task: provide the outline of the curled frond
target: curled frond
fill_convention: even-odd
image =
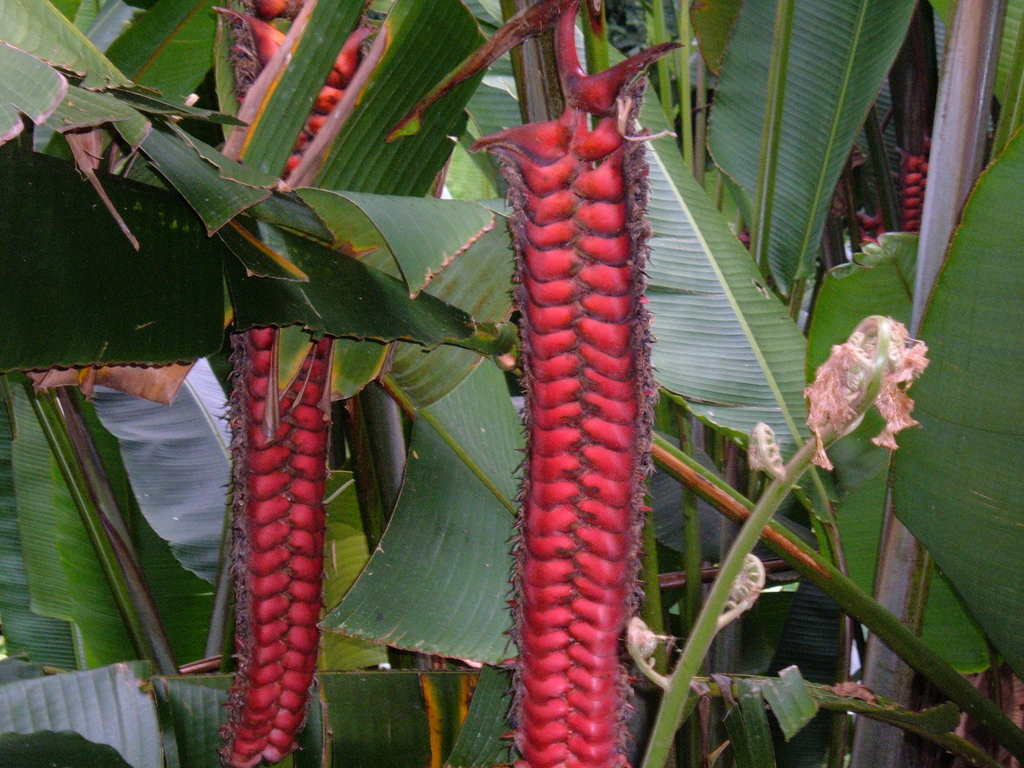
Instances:
[[[748,461],[751,471],[764,471],[773,477],[778,478],[785,474],[785,468],[777,441],[774,432],[770,426],[760,421],[751,432],[748,450]]]
[[[829,470],[832,465],[824,450],[826,441],[843,436],[856,428],[870,406],[874,403],[885,420],[885,428],[872,442],[891,449],[896,449],[895,433],[919,423],[910,416],[914,404],[905,391],[927,366],[927,348],[924,343],[910,338],[905,326],[889,318],[873,316],[863,320],[845,344],[834,346],[828,360],[818,369],[814,382],[803,392],[810,402],[808,422],[818,447],[812,462]]]

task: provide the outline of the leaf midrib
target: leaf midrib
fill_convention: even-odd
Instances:
[[[846,57],[846,66],[844,72],[843,83],[835,103],[835,107],[826,145],[826,151],[820,167],[812,201],[809,211],[812,215],[806,218],[806,223],[797,257],[802,261],[804,254],[809,246],[814,221],[821,198],[827,168],[834,151],[840,118],[849,88],[853,69],[853,63],[858,57],[859,44],[863,32],[869,0],[861,0],[859,16],[850,48],[851,54]]]
[[[750,326],[725,278],[723,273],[712,254],[703,232],[696,224],[696,220],[684,198],[681,194],[664,164],[657,148],[664,139],[652,143],[651,155],[657,163],[667,183],[681,208],[687,217],[704,253],[718,280],[738,322],[743,330],[753,353],[757,359],[767,383],[776,401],[797,446],[801,446],[804,441],[789,410],[788,405],[755,337]],[[671,150],[675,151],[674,142]]]

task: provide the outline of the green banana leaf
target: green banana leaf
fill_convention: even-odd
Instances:
[[[13,403],[9,400],[0,403],[0,571],[3,575],[0,585],[0,614],[3,618],[3,633],[7,654],[26,652],[35,662],[72,669],[76,666],[71,627],[66,621],[36,613],[32,610],[27,569],[18,518],[18,501],[16,495],[16,473],[13,460],[12,440],[15,423],[11,417],[14,412]]]
[[[323,706],[315,708],[298,740],[309,748],[317,743],[310,732],[322,714],[331,760],[312,764],[343,768],[407,768],[414,765],[445,765],[470,706],[478,673],[462,671],[434,672],[395,671],[367,673],[362,672],[320,673],[318,691]],[[216,749],[222,744],[218,731],[225,718],[225,704],[231,679],[228,675],[206,675],[198,677],[156,677],[152,679],[160,712],[160,726],[168,758],[168,768],[220,768]],[[297,768],[309,764],[309,756],[299,752],[291,758]]]
[[[106,388],[98,388],[93,400],[97,415],[105,428],[119,440],[121,455],[140,509],[155,532],[169,543],[176,558],[189,570],[212,585],[216,579],[223,535],[230,471],[230,437],[226,414],[227,402],[223,391],[206,360],[196,362],[170,407],[161,405]]]
[[[775,768],[775,758],[765,704],[760,687],[738,679],[733,686],[739,690],[739,695],[735,703],[728,710],[723,719],[723,724],[730,740],[734,761],[737,768]]]
[[[750,257],[684,164],[673,138],[655,139],[648,153],[650,193],[648,212],[653,230],[647,292],[656,342],[651,353],[659,385],[684,398],[689,408],[699,418],[743,440],[758,421],[770,424],[785,452],[793,450],[806,434],[806,406],[803,399],[804,340],[783,304],[766,288]],[[649,99],[641,115],[644,126],[655,132],[663,129],[664,119],[656,101]]]
[[[0,327],[0,370],[122,362],[165,363],[209,355],[221,347],[224,307],[220,276],[222,250],[203,235],[201,226],[176,197],[164,191],[113,177],[101,177],[109,196],[141,243],[141,251],[134,251],[89,186],[69,163],[4,146],[0,151],[0,207],[5,212],[0,233],[0,250],[12,256],[0,260],[0,300],[9,318]],[[74,222],[74,226],[53,226],[54,222]]]
[[[508,320],[512,310],[509,288],[512,279],[513,261],[505,220],[500,217],[494,227],[483,235],[464,253],[437,276],[426,290],[430,295],[471,312],[479,323],[498,323]],[[394,349],[389,377],[415,406],[429,406],[455,389],[484,360],[478,353],[452,346],[444,346],[428,351],[417,345],[398,343]]]
[[[90,89],[101,89],[113,86],[129,86],[133,83],[121,73],[59,10],[46,0],[0,0],[0,40],[8,43],[36,56],[49,64],[83,76],[82,87]]]
[[[454,748],[445,763],[446,768],[486,768],[511,764],[510,747],[511,743],[507,736],[511,728],[508,717],[511,700],[511,678],[508,671],[485,665],[481,671],[465,721]]]
[[[162,764],[162,752],[153,698],[143,688],[146,681],[146,665],[139,663],[115,665],[83,672],[73,672],[29,680],[17,680],[0,685],[0,733],[32,734],[37,731],[74,731],[90,741],[112,747],[133,768],[151,768]],[[9,761],[0,752],[0,764],[21,765]]]
[[[515,488],[514,471],[519,462],[519,422],[500,374],[493,366],[482,365],[454,391],[417,416],[408,453],[408,465],[397,507],[376,552],[344,600],[323,622],[324,628],[406,649],[491,662],[501,661],[514,653],[505,634],[511,624],[506,604],[510,568],[509,539],[512,533]]]
[[[184,99],[199,85],[212,65],[212,53],[216,27],[216,17],[212,10],[215,3],[211,0],[159,0],[131,23],[130,27],[107,48],[106,54],[110,61],[139,85],[155,88],[168,98],[178,100]]]
[[[692,4],[690,11],[690,17],[696,39],[709,70],[714,74],[719,74],[726,47],[742,5],[742,0],[700,0]]]
[[[310,113],[317,94],[322,87],[341,48],[358,21],[362,7],[358,2],[321,2],[313,9],[297,46],[260,112],[253,120],[242,158],[256,167],[276,176],[282,174],[287,160]]]
[[[74,731],[39,730],[26,735],[11,733],[0,735],[0,758],[8,764],[26,768],[52,768],[57,765],[67,768],[132,768],[113,747],[89,741]]]
[[[437,174],[451,153],[452,143],[448,137],[461,135],[465,119],[463,108],[477,85],[477,77],[456,88],[427,111],[420,134],[387,143],[383,140],[398,122],[422,96],[483,42],[483,36],[468,9],[458,0],[396,0],[380,32],[388,41],[387,49],[361,95],[360,110],[345,124],[317,178],[317,186],[325,189],[398,195],[421,196],[429,191]],[[443,44],[439,44],[438,30],[443,30]]]
[[[329,608],[340,603],[370,558],[361,517],[352,472],[333,472],[328,483],[325,500],[327,516],[327,527],[325,541],[325,554],[324,603]],[[322,670],[349,670],[376,666],[388,662],[386,649],[382,646],[335,633],[322,633],[318,667]]]
[[[1023,539],[1024,480],[1018,469],[1024,465],[1024,395],[1020,384],[1024,377],[1024,351],[1019,330],[1024,322],[1024,262],[1022,253],[1024,206],[1017,190],[1024,171],[1024,134],[1018,133],[1001,155],[980,178],[969,200],[928,307],[920,334],[930,349],[931,364],[911,392],[921,427],[902,433],[896,459],[893,492],[897,515],[926,547],[1001,655],[1019,675],[1024,671],[1024,617],[1016,608],[1024,594],[1024,580],[1017,562]]]
[[[412,298],[429,285],[432,279],[471,246],[479,238],[495,226],[495,213],[475,202],[377,195],[362,193],[339,193],[316,189],[300,189],[298,193],[313,209],[333,232],[335,248],[340,246],[354,253],[384,247],[391,253]]]
[[[37,125],[42,124],[59,105],[68,88],[67,80],[38,58],[6,43],[0,43],[0,66],[6,75],[0,85],[0,144],[20,134],[23,129],[22,114]]]
[[[770,224],[769,263],[777,288],[787,295],[794,280],[811,276],[824,224],[840,174],[865,117],[903,41],[916,2],[910,0],[796,0],[786,78],[773,212]],[[757,182],[772,45],[776,0],[750,0],[744,3],[726,49],[711,116],[709,146],[716,163],[742,190],[740,197],[745,219],[750,222]]]
[[[80,655],[77,667],[93,667],[134,658],[135,652],[127,636],[127,631],[98,562],[96,553],[26,395],[16,390],[15,404],[18,432],[13,445],[16,467],[16,489],[24,487],[25,493],[19,496],[19,527],[24,542],[32,544],[25,549],[29,586],[37,613],[73,622],[75,626],[76,650]]]
[[[1001,43],[999,50],[999,56],[994,93],[1001,99],[1004,92],[1007,79],[1011,73],[1012,64],[1021,22],[1024,17],[1024,2],[1020,0],[1007,0]]]

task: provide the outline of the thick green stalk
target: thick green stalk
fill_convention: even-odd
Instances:
[[[688,632],[695,623],[700,611],[703,598],[702,575],[702,541],[700,525],[700,515],[696,494],[684,484],[682,498],[685,548],[684,561],[686,577],[686,587],[681,615],[684,631]],[[675,405],[682,454],[693,448],[693,431],[689,416],[682,406]]]
[[[672,97],[670,62],[670,56],[659,59],[655,66],[658,77],[658,96],[669,126],[674,125],[674,115]],[[648,44],[652,46],[668,42],[669,38],[665,22],[665,13],[664,0],[652,0],[651,12],[647,14],[648,34]]]
[[[702,560],[702,540],[700,524],[700,512],[696,495],[689,487],[682,485],[682,496],[684,536],[685,545],[684,560],[686,579],[685,590],[680,613],[681,625],[680,636],[688,635],[697,620],[703,599]],[[700,717],[684,716],[685,728],[683,732],[679,750],[686,760],[685,765],[699,765],[702,758],[701,729]],[[679,439],[682,452],[692,451],[694,446],[693,421],[684,407],[676,402],[674,407],[678,428]]]
[[[681,723],[686,702],[690,694],[690,686],[700,667],[719,628],[718,623],[734,583],[742,568],[747,556],[758,542],[762,531],[793,486],[809,465],[815,451],[814,443],[808,441],[791,459],[784,474],[770,484],[737,534],[730,551],[721,565],[719,573],[708,594],[697,621],[690,633],[677,665],[670,678],[650,738],[642,768],[662,768],[672,745],[675,733]]]
[[[663,619],[656,536],[652,514],[646,514],[642,537],[643,555],[641,561],[641,570],[640,577],[644,590],[644,599],[640,609],[640,615],[645,624],[656,634],[663,635],[665,630]],[[659,645],[652,660],[653,667],[660,673],[667,672],[667,659],[664,647]]]
[[[755,192],[754,211],[750,225],[752,253],[763,274],[769,275],[769,238],[780,143],[793,15],[796,0],[779,0],[776,12],[772,55],[765,108],[759,164],[758,181]]]
[[[231,570],[231,544],[230,510],[226,510],[219,560],[218,570],[214,588],[213,602],[204,653],[207,658],[223,653],[229,627],[233,626],[231,606],[233,596]]]
[[[50,390],[38,395],[29,389],[30,401],[71,494],[96,553],[99,565],[109,585],[139,658],[150,661],[163,674],[177,674],[177,665],[153,599],[146,586],[128,531],[87,430],[67,392]]]
[[[987,732],[1017,757],[1024,756],[1024,733],[989,699],[982,694],[897,618],[830,563],[815,552],[804,542],[780,524],[771,522],[761,532],[762,540],[804,577],[829,594],[848,615],[865,625],[894,652],[936,686]],[[656,436],[654,456],[656,465],[737,522],[750,518],[752,506],[748,500],[662,438]]]
[[[706,160],[707,108],[707,68],[702,55],[697,55],[696,61],[695,106],[694,112],[695,118],[693,173],[699,185],[703,188]]]
[[[685,164],[697,177],[695,162],[695,152],[693,140],[693,114],[691,106],[691,85],[690,72],[691,40],[692,36],[689,23],[689,12],[690,0],[680,0],[677,12],[679,42],[682,46],[675,54],[677,73],[677,93],[681,122],[681,132],[680,136]]]
[[[864,128],[867,139],[870,166],[876,187],[885,230],[890,232],[899,230],[899,213],[883,135],[877,112],[877,106],[873,106],[869,111],[865,123]]]
[[[863,236],[860,228],[860,224],[857,214],[857,204],[854,196],[851,178],[852,167],[848,160],[840,181],[840,190],[843,198],[849,236],[850,247],[853,254],[858,254],[862,252],[861,240]]]
[[[586,56],[586,69],[589,74],[594,74],[610,67],[604,0],[587,0],[583,4],[583,20],[582,24]]]
[[[390,517],[398,498],[405,470],[406,447],[400,411],[397,405],[377,382],[372,382],[357,395],[369,444],[369,453],[372,460],[386,519]]]
[[[554,50],[554,36],[548,31],[513,48],[510,53],[518,92],[521,117],[524,123],[540,122],[557,118],[562,112],[564,107]],[[502,15],[506,21],[518,12],[535,3],[530,0],[501,0]]]
[[[806,278],[798,278],[793,280],[790,290],[788,308],[789,317],[795,321],[798,319],[803,303],[804,292],[806,287]]]

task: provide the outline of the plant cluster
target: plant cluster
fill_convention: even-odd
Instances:
[[[1024,265],[1023,173],[1024,2],[931,5],[905,0],[755,0],[644,5],[555,0],[524,4],[447,0],[239,0],[217,10],[199,0],[158,0],[143,9],[116,2],[0,0],[0,448],[0,749],[0,764],[160,768],[285,766],[531,768],[1008,765],[1024,759],[1019,683],[1024,667],[1022,480]]]

